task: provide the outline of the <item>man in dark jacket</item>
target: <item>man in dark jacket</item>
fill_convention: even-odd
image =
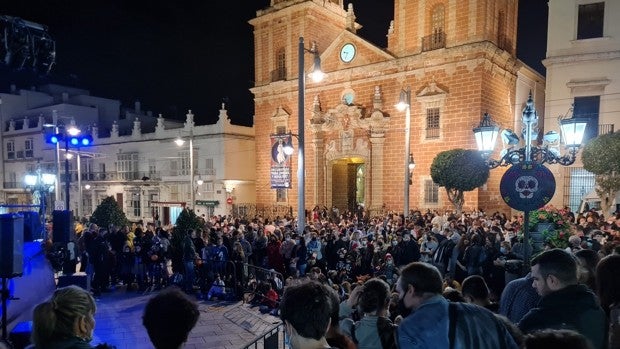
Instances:
[[[434,349],[459,348],[494,349],[500,348],[509,349],[519,348],[504,325],[488,310],[475,305],[463,303],[449,303],[442,295],[443,281],[440,272],[433,266],[426,263],[414,262],[404,267],[398,280],[396,288],[400,299],[405,308],[413,310],[411,314],[404,318],[398,327],[397,334],[400,348]]]
[[[418,244],[415,240],[411,238],[411,233],[407,232],[403,234],[402,242],[398,245],[401,249],[402,253],[398,262],[398,265],[406,265],[412,262],[416,262],[420,260],[421,255],[420,253],[420,249]]]
[[[595,295],[584,285],[577,284],[577,265],[574,257],[569,253],[560,249],[553,249],[542,253],[532,260],[532,272],[533,286],[542,297],[537,307],[529,311],[518,324],[519,328],[525,333],[529,333],[543,329],[570,329],[580,333],[590,340],[594,348],[605,348],[605,336],[606,320],[604,312],[597,302]]]

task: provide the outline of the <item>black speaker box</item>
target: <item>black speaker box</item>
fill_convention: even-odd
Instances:
[[[23,256],[24,242],[23,238],[24,232],[24,216],[16,213],[0,214],[0,278],[10,278],[23,275]]]
[[[42,234],[41,227],[41,223],[39,213],[34,211],[24,211],[20,212],[24,217],[24,242],[31,242],[38,239],[42,239],[41,232]]]
[[[60,275],[58,278],[58,282],[57,286],[58,288],[67,286],[72,285],[76,285],[88,291],[90,291],[91,284],[89,276],[86,273],[80,272],[69,275]]]
[[[53,243],[65,243],[69,242],[72,238],[73,223],[72,215],[72,211],[66,210],[53,210]]]

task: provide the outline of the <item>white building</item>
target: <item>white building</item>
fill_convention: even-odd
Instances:
[[[546,94],[544,127],[545,131],[554,130],[559,131],[558,116],[570,113],[571,106],[574,105],[573,115],[591,119],[586,130],[586,141],[600,134],[619,130],[620,122],[620,28],[617,24],[620,20],[620,0],[549,0],[549,14],[546,58],[543,62],[547,70],[546,79]],[[551,203],[556,206],[569,205],[573,210],[577,209],[581,198],[594,188],[594,176],[583,169],[580,153],[575,164],[569,167],[554,165],[549,166],[556,178],[556,191]]]
[[[68,125],[73,123],[84,132],[90,132],[94,139],[93,147],[69,148],[69,153],[74,156],[69,160],[70,196],[69,205],[75,216],[88,216],[105,197],[113,196],[131,221],[151,221],[157,213],[162,223],[174,222],[183,206],[194,207],[197,215],[229,214],[236,203],[251,204],[255,202],[255,149],[253,128],[231,124],[224,105],[220,111],[218,123],[210,125],[196,125],[191,111],[187,114],[185,124],[144,113],[137,101],[133,110],[121,110],[120,101],[90,96],[88,91],[55,85],[45,85],[36,90],[18,90],[13,87],[10,93],[0,93],[0,119],[2,123],[2,150],[0,203],[7,205],[31,204],[33,196],[23,183],[26,174],[34,173],[38,168],[44,172],[59,173],[59,191],[47,195],[48,213],[55,207],[65,206],[65,142],[59,146],[59,160],[54,145],[45,142],[45,133],[54,133],[54,125]],[[189,143],[193,143],[193,185],[192,182]],[[177,138],[188,140],[181,147],[174,143]],[[60,133],[64,132],[65,126],[59,126]],[[195,203],[191,203],[193,187]]]

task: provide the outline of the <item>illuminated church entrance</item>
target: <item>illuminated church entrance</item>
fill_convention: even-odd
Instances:
[[[355,211],[358,205],[365,206],[366,178],[366,167],[363,159],[359,158],[347,158],[331,161],[331,171],[328,170],[328,181],[331,181],[331,186],[327,186],[331,189],[331,198],[332,206],[337,207],[340,211],[349,210]]]

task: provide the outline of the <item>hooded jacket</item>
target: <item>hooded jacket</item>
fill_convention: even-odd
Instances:
[[[594,348],[601,349],[605,348],[605,344],[606,322],[605,313],[599,305],[593,292],[583,285],[571,285],[551,293],[543,297],[537,307],[530,310],[520,321],[518,327],[525,333],[529,333],[543,329],[568,329],[576,331],[582,334],[592,342]]]

